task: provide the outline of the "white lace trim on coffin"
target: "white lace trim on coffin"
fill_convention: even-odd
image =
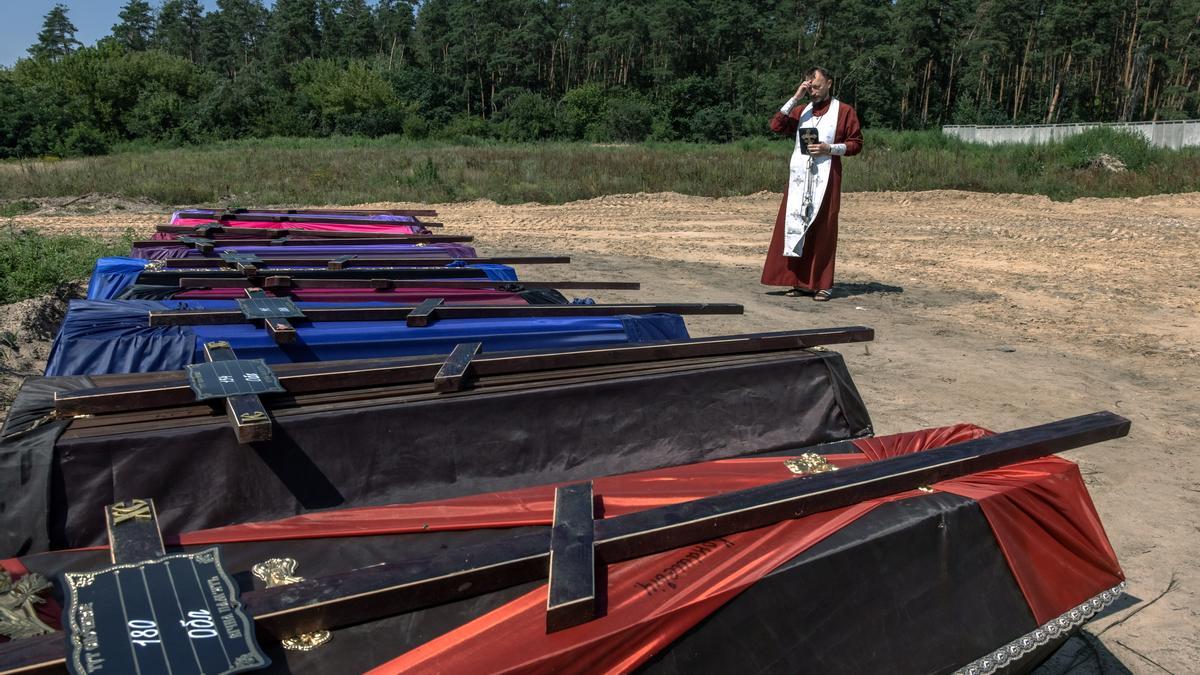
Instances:
[[[1117,599],[1124,593],[1127,583],[1123,581],[1115,587],[1105,591],[1034,630],[955,671],[955,675],[991,675],[1018,661],[1038,648],[1080,626]]]

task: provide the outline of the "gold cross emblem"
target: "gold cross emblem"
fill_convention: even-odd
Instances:
[[[113,526],[128,520],[147,520],[151,519],[150,505],[145,501],[140,499],[134,499],[127,503],[122,502],[112,505]]]

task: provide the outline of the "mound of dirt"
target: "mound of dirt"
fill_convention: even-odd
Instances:
[[[166,207],[153,201],[99,193],[89,193],[84,195],[72,197],[59,197],[22,200],[36,202],[39,208],[26,215],[37,216],[74,215],[82,214],[97,215],[125,212],[133,213],[162,212]]]
[[[21,383],[26,377],[40,375],[44,370],[53,339],[64,316],[70,299],[85,297],[85,285],[80,282],[72,282],[61,285],[51,292],[35,298],[0,306],[0,425],[2,423]]]

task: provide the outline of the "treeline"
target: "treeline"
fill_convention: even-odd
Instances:
[[[869,128],[915,129],[950,123],[985,124],[1200,118],[1200,0],[808,0],[579,0],[571,3],[537,0],[290,0],[221,0],[207,13],[198,0],[166,0],[156,8],[144,0],[128,0],[110,34],[93,47],[80,47],[65,7],[54,7],[27,58],[0,72],[0,157],[97,154],[125,142],[194,143],[249,137],[399,134],[409,138],[625,141],[724,141],[766,134],[765,120],[794,90],[806,65],[821,64],[835,72],[835,94],[855,106]]]

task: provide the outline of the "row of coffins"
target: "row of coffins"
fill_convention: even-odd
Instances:
[[[473,240],[472,236],[433,234],[428,228],[439,223],[426,223],[410,213],[382,214],[273,214],[266,212],[220,213],[191,210],[173,213],[171,223],[157,226],[153,239],[133,242],[131,254],[135,257],[161,260],[236,253],[267,258],[293,256],[300,252],[309,255],[329,256],[392,257],[398,258],[440,255],[458,258],[474,257],[475,249],[467,244]]]
[[[135,354],[171,328],[179,360],[160,359],[150,371],[102,369],[26,381],[0,433],[0,565],[10,592],[0,605],[15,640],[0,644],[0,672],[232,672],[264,668],[277,672],[989,672],[1027,670],[1123,591],[1123,576],[1075,464],[1049,455],[1126,435],[1129,421],[1101,412],[997,434],[968,423],[878,438],[843,358],[827,346],[873,339],[872,330],[855,327],[694,338],[668,331],[691,306],[729,313],[734,307],[702,305],[415,305],[311,306],[300,319],[254,319],[217,299],[78,308],[54,348],[82,364],[86,353]],[[560,344],[506,343],[457,323],[518,320],[631,321],[647,338]],[[324,352],[315,327],[344,321],[421,340],[442,329],[425,355]],[[354,227],[353,217],[434,215],[255,211],[176,214],[210,224],[281,229],[304,223]],[[215,245],[155,269],[212,269],[224,279],[258,279],[265,261],[239,260]],[[92,312],[111,317],[111,335],[82,350]],[[301,255],[300,275],[358,260]],[[225,388],[223,377],[267,383]]]
[[[409,214],[282,214],[176,211],[171,224],[159,226],[154,245],[179,245],[199,254],[195,257],[165,260],[138,258],[104,258],[97,261],[86,300],[72,302],[54,344],[46,371],[47,375],[91,375],[179,369],[203,361],[204,343],[218,338],[229,342],[241,358],[262,358],[274,363],[446,353],[461,341],[479,341],[485,351],[632,343],[688,337],[682,314],[739,313],[738,305],[660,304],[599,305],[587,298],[569,301],[559,290],[638,289],[637,282],[519,280],[511,264],[569,263],[567,256],[460,258],[445,252],[398,258],[374,258],[380,229],[415,228],[414,237],[426,237],[428,224]],[[244,250],[246,232],[290,233],[300,235],[292,247],[300,258],[265,259]],[[320,257],[321,243],[332,238],[357,244],[356,253]],[[236,250],[206,250],[200,243],[216,241],[238,246]],[[246,302],[256,302],[255,312],[244,311]],[[353,310],[328,303],[355,303]],[[421,305],[436,300],[436,308]]]

